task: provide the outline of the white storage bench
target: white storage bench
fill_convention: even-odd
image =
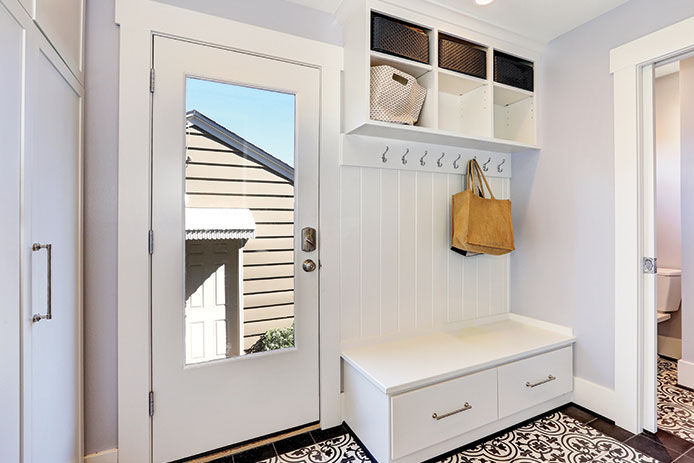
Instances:
[[[418,463],[469,443],[569,402],[573,388],[572,350],[575,339],[570,329],[510,314],[507,318],[453,331],[446,331],[352,348],[343,349],[344,419],[379,463]]]

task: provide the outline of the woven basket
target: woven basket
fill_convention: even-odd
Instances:
[[[412,24],[407,23],[376,13],[372,13],[371,24],[371,49],[377,51],[413,60],[423,63],[429,63],[429,36],[425,30]]]
[[[370,103],[370,116],[372,120],[392,122],[410,125],[414,125],[418,119],[427,93],[427,89],[418,84],[414,77],[390,66],[375,66],[371,68]]]
[[[487,73],[487,51],[484,47],[456,38],[443,35],[439,35],[439,67],[477,77],[482,79],[486,79]]]

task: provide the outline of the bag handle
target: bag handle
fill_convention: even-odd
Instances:
[[[482,180],[492,200],[495,200],[495,198],[487,180],[480,167],[476,159],[473,158],[468,164],[468,188],[471,184],[474,192],[475,182],[475,176],[477,176],[479,183],[479,188],[482,193],[482,196],[485,197],[484,190],[482,183]]]

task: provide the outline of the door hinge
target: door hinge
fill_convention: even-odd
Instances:
[[[642,263],[642,267],[643,273],[648,274],[656,274],[657,272],[657,258],[651,257],[643,257]]]
[[[153,246],[154,248],[153,241],[153,230],[149,230],[148,241],[148,246],[149,254],[152,255],[153,253]]]
[[[156,69],[152,68],[150,70],[150,93],[152,93],[153,94],[155,90],[155,70]]]
[[[153,391],[150,391],[148,397],[148,404],[149,416],[152,417],[153,417],[154,413],[154,398]]]

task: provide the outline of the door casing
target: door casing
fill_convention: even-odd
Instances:
[[[651,394],[656,380],[655,355],[655,326],[656,306],[652,303],[655,283],[644,280],[640,265],[642,257],[650,257],[646,253],[656,251],[646,243],[651,240],[655,230],[651,230],[652,198],[644,200],[645,195],[653,195],[652,172],[644,174],[644,170],[652,169],[654,129],[652,122],[654,98],[651,66],[694,51],[694,18],[690,18],[610,50],[610,71],[614,78],[615,204],[615,387],[610,397],[600,398],[601,403],[609,404],[609,409],[600,412],[614,418],[617,425],[635,433],[654,426],[654,398],[643,394]]]

